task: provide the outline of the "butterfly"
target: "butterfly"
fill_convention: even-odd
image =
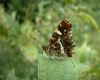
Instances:
[[[58,26],[56,31],[54,31],[50,39],[49,40],[48,44],[47,45],[43,45],[42,47],[46,54],[50,56],[55,56],[60,57],[60,56],[64,57],[65,56],[72,57],[73,51],[73,49],[75,46],[76,45],[72,38],[72,25],[70,21],[66,19],[62,20],[60,24]]]

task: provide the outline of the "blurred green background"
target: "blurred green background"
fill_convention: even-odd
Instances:
[[[73,62],[76,66],[76,72],[78,72],[79,80],[100,80],[100,30],[100,0],[0,0],[0,80],[5,80],[8,74],[11,73],[11,70],[15,69],[15,75],[18,80],[38,80],[38,76],[37,75],[38,71],[37,66],[38,58],[38,54],[44,53],[41,47],[42,45],[47,43],[52,33],[57,27],[58,24],[66,17],[72,22],[73,30],[73,36],[74,40],[76,43],[75,53],[72,58]]]

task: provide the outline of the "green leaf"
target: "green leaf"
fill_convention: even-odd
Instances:
[[[9,72],[6,78],[6,80],[16,80],[15,75],[15,70],[13,68],[13,70]]]
[[[17,35],[20,34],[20,26],[18,22],[14,19],[13,18],[11,15],[5,14],[5,18],[7,23]]]
[[[41,55],[39,55],[38,68],[38,79],[41,80],[77,80],[77,75],[72,64],[71,63],[67,57],[67,59],[65,58],[59,58],[47,56]]]
[[[90,21],[94,28],[98,31],[100,31],[99,25],[98,24],[94,18],[94,17],[89,14],[84,12],[80,12],[80,16],[81,18],[82,16],[83,20],[88,21]]]

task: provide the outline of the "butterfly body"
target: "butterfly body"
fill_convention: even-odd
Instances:
[[[44,46],[43,47],[44,52],[45,51],[47,55],[54,56],[59,56],[57,57],[63,56],[64,57],[65,56],[72,57],[72,52],[73,54],[72,50],[73,52],[73,47],[75,47],[75,45],[72,39],[72,26],[70,21],[66,19],[64,19],[58,26],[56,31],[52,34],[52,36],[49,41],[48,45]]]

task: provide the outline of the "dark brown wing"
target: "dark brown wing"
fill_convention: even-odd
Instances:
[[[70,21],[66,19],[64,20],[58,25],[58,29],[62,34],[60,37],[60,41],[61,41],[63,48],[64,46],[64,50],[65,54],[69,57],[72,57],[72,52],[73,54],[72,50],[73,52],[73,47],[75,47],[75,45],[72,39],[72,32],[71,34],[72,30],[72,26]]]
[[[58,30],[52,34],[52,36],[49,41],[48,45],[43,47],[46,53],[50,55],[51,57],[52,55],[59,56],[63,56],[68,55],[66,56],[70,57],[72,56],[72,52],[74,45],[75,47],[73,40],[72,39],[72,35],[71,37],[72,33],[71,35],[72,27],[71,22],[69,20],[65,19],[58,25],[57,30],[58,28]]]

